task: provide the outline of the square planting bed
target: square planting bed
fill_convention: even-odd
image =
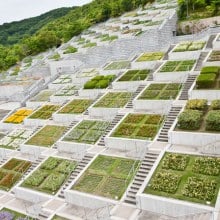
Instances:
[[[118,90],[125,90],[133,92],[136,91],[137,87],[143,84],[147,84],[148,83],[143,80],[146,80],[149,74],[150,70],[144,69],[146,70],[129,70],[124,73],[116,82],[113,82],[113,89]]]
[[[19,148],[21,144],[22,144],[32,135],[33,131],[24,129],[17,129],[11,132],[6,136],[1,139],[0,140],[0,148],[10,149],[14,150]]]
[[[209,100],[209,101],[217,99],[220,99],[220,66],[205,66],[207,67],[203,67],[201,71],[199,76],[197,77],[195,85],[192,91],[191,89],[189,92],[190,99],[198,99],[205,98]]]
[[[33,218],[24,214],[18,212],[11,209],[6,208],[2,208],[0,211],[0,219],[3,220],[24,220],[26,219],[31,220],[35,220],[35,218]]]
[[[181,61],[167,61],[158,71],[153,74],[155,82],[156,81],[165,81],[180,82],[184,82],[189,74],[192,70],[195,65],[196,61],[197,60],[185,60]]]
[[[99,71],[96,69],[90,68],[92,69],[85,69],[81,72],[77,74],[76,75],[73,79],[73,83],[74,85],[78,85],[82,86],[89,80],[93,77],[97,76],[98,74],[99,76]]]
[[[30,126],[36,126],[43,125],[51,118],[53,113],[57,111],[60,107],[59,105],[45,105],[38,109],[32,114],[27,118],[24,120],[24,124]]]
[[[21,185],[23,187],[43,192],[50,194],[56,194],[63,184],[69,177],[70,175],[74,170],[77,164],[75,161],[52,157],[50,157],[34,172],[29,176],[28,177]]]
[[[62,140],[57,143],[59,152],[60,151],[69,152],[84,152],[98,141],[102,135],[103,135],[109,124],[109,122],[105,121],[85,120],[83,120],[66,135],[65,136]]]
[[[104,71],[102,72],[112,74],[118,74],[122,71],[130,68],[130,61],[125,60],[123,61],[116,61],[112,62],[109,64],[108,64],[104,67]]]
[[[28,170],[31,165],[31,162],[14,158],[12,158],[5,164],[0,168],[0,189],[8,191],[9,190],[21,179],[23,174]]]
[[[132,93],[126,92],[110,92],[96,102],[92,107],[88,109],[89,111],[89,115],[94,117],[98,117],[109,120],[109,119],[113,119],[118,112],[119,109],[125,107],[125,106],[129,101],[132,97]]]
[[[214,50],[212,51],[211,51],[209,55],[205,60],[203,63],[203,66],[219,66],[220,64],[220,50]]]
[[[147,111],[160,113],[167,114],[172,104],[173,100],[175,100],[179,93],[181,89],[181,84],[177,83],[151,83],[133,102],[135,110],[136,109],[143,110],[147,110]]]
[[[175,153],[166,153],[162,159],[156,169],[144,191],[144,193],[160,196],[168,198],[172,198],[211,206],[214,206],[217,198],[220,186],[220,159],[216,157],[212,157],[191,155]]]
[[[55,91],[53,90],[52,90],[46,89],[48,90],[43,90],[39,92],[36,96],[32,98],[28,101],[26,102],[26,106],[29,108],[35,108],[39,106],[43,105],[47,102],[49,101],[50,97],[51,96],[53,95]]]
[[[175,46],[172,51],[168,54],[170,60],[184,60],[187,56],[187,59],[191,59],[195,60],[199,58],[200,54],[206,43],[207,42],[200,41],[194,42],[183,42]]]
[[[77,181],[72,188],[73,192],[72,196],[74,197],[74,191],[77,191],[95,195],[96,196],[106,197],[115,200],[120,200],[134,176],[139,165],[139,161],[124,158],[114,157],[99,155],[84,173]],[[86,194],[82,194],[82,196],[86,196]],[[71,189],[70,192],[71,194]]]
[[[146,148],[151,141],[153,141],[159,130],[163,121],[163,117],[162,115],[152,114],[128,114],[123,120],[112,132],[109,136],[105,138],[105,143],[107,147],[127,151],[136,150],[141,151]]]
[[[113,75],[109,75],[103,76],[105,75],[100,75],[95,77],[94,77],[88,81],[84,84],[84,88],[81,90],[79,90],[79,96],[81,97],[90,98],[94,98],[96,97],[108,87],[115,78],[117,76]]]
[[[35,152],[39,152],[38,153],[46,148],[51,148],[56,141],[63,136],[67,128],[68,127],[51,125],[46,125],[46,126],[41,129],[41,130],[31,137],[28,141],[21,145],[21,147],[20,147],[22,152],[26,152],[32,154],[34,154]]]
[[[139,56],[135,61],[131,63],[131,67],[135,69],[135,68],[140,69],[153,69],[158,61],[162,60],[162,59],[164,55],[164,53],[162,52],[152,52],[148,53],[144,53]]]
[[[220,141],[220,100],[216,100],[212,101],[211,105],[207,105],[207,100],[203,99],[195,99],[188,101],[185,108],[178,117],[177,120],[176,126],[174,130],[169,132],[170,140],[171,143],[174,144],[188,145],[200,147],[200,150],[203,150],[209,143],[215,145],[215,143]],[[216,149],[216,153],[220,153],[220,149]]]
[[[58,122],[67,122],[67,123],[77,119],[81,117],[82,117],[82,113],[84,113],[91,104],[92,104],[93,100],[87,99],[74,99],[68,103],[58,112],[54,114],[53,115],[53,119]]]

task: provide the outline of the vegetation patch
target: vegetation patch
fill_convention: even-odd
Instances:
[[[67,86],[63,88],[55,93],[55,96],[71,96],[75,95],[78,89],[78,87],[76,86],[67,85]]]
[[[64,54],[68,54],[75,53],[79,50],[78,49],[72,46],[68,46],[63,53]]]
[[[80,114],[82,113],[91,105],[92,101],[93,100],[85,99],[76,99],[72,101],[63,107],[58,113],[65,114]]]
[[[191,71],[196,61],[194,60],[186,60],[182,61],[168,61],[163,65],[159,71],[160,72],[176,72],[187,71]]]
[[[161,60],[163,58],[164,54],[163,52],[152,52],[150,53],[145,53],[140,56],[136,61],[136,62],[140,62],[153,61]]]
[[[139,165],[139,161],[129,159],[99,155],[72,188],[71,189],[106,197],[113,199],[120,200],[124,193],[127,187],[130,183],[134,176]]]
[[[52,157],[50,157],[31,175],[23,182],[21,186],[24,187],[30,188],[38,191],[42,191],[51,194],[55,194],[60,188],[74,170],[77,164],[75,161],[72,161],[64,159]]]
[[[46,120],[51,118],[53,113],[57,111],[60,107],[61,106],[55,105],[45,105],[39,109],[29,116],[29,119],[41,119]]]
[[[8,117],[3,121],[6,123],[10,123],[19,124],[23,122],[26,117],[30,115],[33,111],[30,109],[20,109],[18,110],[14,113]]]
[[[209,56],[207,60],[209,62],[211,62],[220,61],[220,51],[213,50]]]
[[[51,147],[64,133],[67,127],[61,126],[48,125],[44,127],[30,139],[24,144],[31,145],[47,147]]]
[[[107,108],[123,108],[131,98],[132,94],[133,93],[125,92],[109,92],[99,101],[94,105],[94,107]]]
[[[177,96],[181,88],[181,84],[176,83],[168,84],[161,83],[159,84],[150,84],[144,91],[139,98],[141,100],[149,99],[154,100],[160,100],[175,99]]]
[[[211,157],[191,155],[172,153],[165,153],[164,157],[162,158],[151,179],[144,191],[145,193],[152,194],[165,197],[172,198],[214,206],[216,201],[220,185],[220,177],[219,172],[220,166],[220,162],[219,158],[215,157]]]
[[[31,165],[31,162],[14,158],[12,158],[4,165],[0,168],[0,189],[8,191],[9,190],[19,181],[24,173],[28,170]]]
[[[37,102],[44,102],[49,101],[50,96],[53,95],[54,91],[52,90],[41,90],[43,91],[39,92],[39,94],[34,97],[30,99],[30,101]]]
[[[63,138],[63,141],[77,142],[91,144],[95,144],[99,138],[103,135],[109,124],[109,122],[103,121],[84,120],[78,125],[67,135]]]
[[[130,66],[130,62],[128,61],[116,61],[114,62],[113,62],[108,65],[103,69],[106,70],[111,70],[124,69],[128,69]]]
[[[206,42],[201,41],[201,42],[199,41],[197,42],[183,42],[177,45],[174,50],[173,52],[180,52],[191,51],[202,50],[205,45]]]
[[[92,79],[85,83],[84,88],[85,89],[102,89],[107,88],[110,84],[115,78],[117,76],[113,75],[106,75],[108,76],[98,75],[100,76],[96,76],[92,78]]]
[[[150,71],[148,70],[130,70],[126,72],[118,81],[136,81],[145,80],[147,77]]]
[[[157,133],[163,121],[163,116],[159,115],[141,114],[129,114],[119,125],[116,129],[112,135],[114,137],[118,137],[136,139],[146,139],[153,140]]]

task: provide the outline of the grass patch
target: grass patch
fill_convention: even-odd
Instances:
[[[147,77],[150,71],[148,70],[130,70],[128,71],[121,77],[120,78],[118,81],[136,81],[145,80]]]
[[[49,101],[50,96],[53,95],[54,91],[52,90],[42,90],[39,94],[34,97],[30,99],[30,101],[37,102],[44,102]]]
[[[48,125],[44,127],[30,139],[24,144],[31,145],[47,147],[51,147],[64,133],[67,127],[61,126]]]
[[[130,66],[130,62],[128,61],[116,61],[114,62],[113,62],[108,65],[103,69],[106,70],[111,70],[124,69],[128,69]]]
[[[137,62],[141,62],[152,61],[161,60],[163,58],[164,54],[163,52],[152,52],[150,53],[145,53],[140,56],[136,61]]]
[[[139,161],[129,159],[113,157],[99,155],[96,159],[85,172],[81,178],[80,178],[72,188],[72,189],[100,196],[108,197],[108,198],[120,200],[124,193],[127,187],[133,178],[136,170],[139,164]],[[133,168],[134,172],[130,172]]]
[[[163,65],[159,71],[160,72],[172,72],[187,71],[191,71],[191,70],[193,67],[196,61],[194,60],[186,60],[182,61],[168,61]]]

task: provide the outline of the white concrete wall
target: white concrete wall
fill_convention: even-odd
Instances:
[[[68,124],[75,120],[78,121],[79,121],[85,117],[81,114],[65,114],[57,113],[53,113],[52,117],[55,122]]]
[[[211,101],[216,99],[220,99],[220,90],[211,90],[199,89],[197,90],[193,90],[189,91],[189,99],[208,99],[206,100]]]
[[[37,126],[35,127],[39,126],[43,126],[47,124],[48,122],[48,120],[38,119],[25,118],[24,121],[24,125],[27,126]]]
[[[140,85],[145,85],[145,84],[147,85],[151,83],[146,81],[140,80],[142,81],[117,81],[112,83],[113,89],[116,90],[125,90],[131,92],[135,92]]]
[[[50,97],[50,102],[54,103],[58,103],[61,104],[66,101],[69,101],[75,98],[75,96],[74,95],[70,96],[56,96],[54,95]]]
[[[32,101],[27,101],[26,103],[26,107],[29,108],[35,109],[36,108],[40,106],[42,106],[46,104],[48,102],[44,102]]]
[[[96,118],[99,118],[107,120],[112,120],[118,113],[120,109],[121,108],[100,108],[92,107],[88,109],[89,112],[89,116]]]
[[[153,73],[154,81],[165,82],[169,82],[184,83],[187,78],[189,74],[189,71],[185,71],[181,72],[182,71],[178,72],[157,72]]]
[[[91,99],[95,99],[100,93],[101,95],[101,93],[106,91],[106,89],[82,89],[77,92],[79,92],[79,96],[85,98]]]
[[[134,69],[153,69],[157,63],[159,61],[151,61],[137,62],[137,60],[139,57],[136,59],[136,60],[131,63],[131,68]]]
[[[38,146],[30,145],[23,143],[25,144],[21,144],[20,147],[20,151],[25,154],[25,153],[28,154],[37,156],[41,154],[41,152],[45,151],[46,150],[50,149],[50,147],[42,147]]]
[[[111,200],[106,198],[93,195],[88,194],[81,192],[73,190],[66,190],[68,191],[64,191],[65,199],[67,203],[75,205],[80,206],[87,208],[96,209],[100,208],[109,204],[116,204],[117,202],[118,201]]]
[[[193,51],[176,52],[175,51],[174,53],[175,47],[171,52],[169,52],[168,56],[170,61],[171,60],[183,60],[188,59],[188,60],[192,59],[194,60],[198,59],[201,53],[201,50]]]

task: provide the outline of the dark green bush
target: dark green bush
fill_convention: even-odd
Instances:
[[[205,120],[206,124],[206,130],[213,131],[220,131],[220,110],[211,110],[213,111],[209,111],[207,116]]]
[[[117,77],[114,75],[105,75],[107,76],[103,77],[111,82]]]
[[[96,84],[96,88],[107,88],[109,84],[109,80],[105,79],[102,80],[101,80]]]
[[[220,110],[220,100],[213,100],[211,104],[211,109],[216,110]]]
[[[198,89],[205,88],[213,88],[215,86],[216,74],[212,73],[208,73],[206,74],[200,74],[197,79],[196,81],[196,85]]]
[[[94,77],[90,80],[94,81],[98,81],[104,79],[104,76],[103,75],[99,75]]]
[[[96,87],[97,81],[89,81],[85,83],[84,88],[85,89],[94,89]]]
[[[220,67],[218,66],[206,66],[208,67],[203,67],[201,71],[201,74],[213,73],[218,74],[220,70]]]
[[[178,128],[186,130],[196,130],[200,128],[202,121],[202,115],[203,115],[201,111],[195,110],[185,110],[179,115],[178,120]]]
[[[97,76],[93,78],[89,81],[85,83],[84,88],[85,89],[92,89],[97,88],[97,89],[101,88],[99,89],[107,88],[109,86],[110,82],[114,80],[115,76],[116,75],[110,75],[106,76],[101,75]]]

